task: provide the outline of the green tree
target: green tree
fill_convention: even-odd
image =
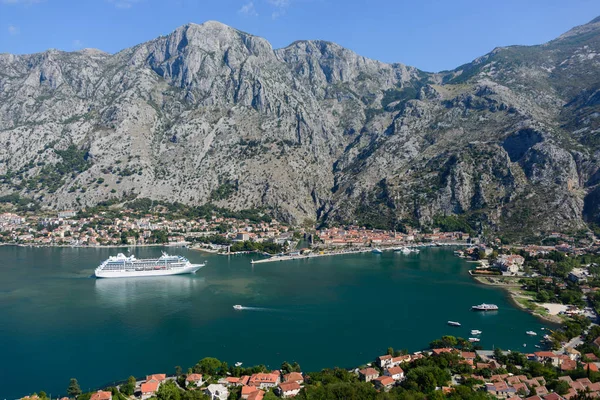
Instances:
[[[76,378],[71,378],[70,381],[69,385],[67,389],[67,394],[72,397],[76,397],[80,395],[82,392],[80,387]]]
[[[388,347],[387,351],[387,355],[393,356],[394,354],[394,349],[392,347]]]
[[[222,365],[221,361],[215,358],[208,357],[201,360],[195,365],[193,369],[195,373],[202,373],[208,375],[215,375]]]
[[[156,393],[158,400],[181,400],[182,394],[182,389],[178,388],[175,382],[170,380],[162,383]]]
[[[136,384],[136,380],[134,376],[130,376],[125,384],[121,385],[120,388],[121,393],[126,394],[124,395],[130,396],[134,394]]]
[[[269,392],[266,392],[263,398],[265,400],[279,400],[279,397],[275,395],[272,391],[267,391]]]

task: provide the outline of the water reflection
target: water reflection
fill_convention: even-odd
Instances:
[[[193,276],[165,276],[163,277],[149,277],[114,279],[95,279],[94,286],[97,299],[100,303],[109,304],[112,306],[127,307],[140,302],[146,302],[150,305],[155,305],[167,301],[172,301],[185,298],[189,298],[192,292],[197,292],[206,288],[205,278]]]

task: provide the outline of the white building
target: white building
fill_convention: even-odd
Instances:
[[[210,384],[204,391],[211,399],[212,400],[227,400],[229,394],[228,390],[224,385],[220,384]]]

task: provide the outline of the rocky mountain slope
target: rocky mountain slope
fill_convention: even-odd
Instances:
[[[589,223],[600,223],[600,19],[596,19],[543,45],[502,47],[457,69],[433,74],[400,64],[387,64],[362,57],[335,44],[322,41],[299,41],[275,51],[266,40],[215,22],[184,25],[168,35],[112,55],[91,49],[70,53],[53,50],[26,56],[0,54],[0,142],[0,195],[14,193],[33,198],[50,208],[86,207],[108,199],[151,198],[199,205],[208,202],[230,208],[267,207],[274,215],[291,221],[354,222],[392,228],[456,222],[514,237],[542,235],[551,231],[584,231]]]

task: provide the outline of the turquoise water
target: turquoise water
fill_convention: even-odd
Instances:
[[[118,249],[29,248],[0,246],[0,398],[9,399],[42,389],[54,395],[64,393],[71,377],[77,377],[83,389],[94,388],[132,375],[139,376],[151,373],[173,373],[176,364],[186,369],[203,357],[213,356],[233,364],[239,360],[246,365],[263,363],[275,369],[284,361],[297,361],[305,371],[335,366],[349,367],[370,361],[391,346],[398,349],[421,350],[432,340],[446,334],[468,337],[471,329],[483,330],[481,345],[485,348],[500,347],[504,349],[533,350],[542,333],[543,322],[513,307],[502,290],[477,284],[468,275],[469,264],[454,256],[449,249],[435,248],[425,249],[418,255],[403,255],[391,252],[378,255],[370,253],[251,265],[249,256],[216,256],[185,249],[169,250],[189,257],[192,262],[208,261],[208,265],[194,275],[166,277],[97,280],[90,278],[94,268]],[[470,312],[470,306],[482,302],[498,304],[500,311],[493,313]],[[138,258],[160,255],[160,247],[131,250]],[[461,321],[461,328],[448,327],[447,320]],[[541,334],[536,338],[528,337],[524,332],[531,329]],[[235,303],[251,308],[240,311],[232,310]]]

